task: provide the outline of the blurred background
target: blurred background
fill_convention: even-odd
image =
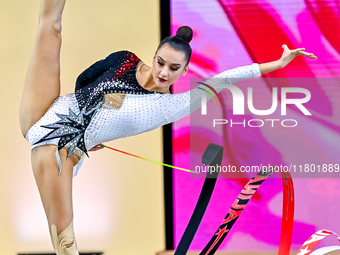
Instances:
[[[162,167],[152,164],[111,151],[91,152],[74,181],[75,232],[80,251],[105,251],[105,254],[152,254],[164,248],[163,189]],[[1,0],[0,17],[1,40],[0,45],[1,66],[0,84],[2,90],[0,94],[1,128],[0,134],[2,143],[0,147],[1,162],[0,193],[0,240],[1,254],[15,255],[19,252],[53,252],[46,219],[30,165],[30,145],[21,135],[18,118],[18,112],[26,71],[33,47],[37,27],[40,1]],[[73,92],[76,78],[85,69],[94,62],[103,58],[112,52],[125,49],[134,52],[145,62],[150,65],[160,37],[158,0],[134,1],[70,1],[66,3],[63,19],[63,42],[61,54],[62,95]],[[151,159],[162,161],[162,130],[159,129],[145,134],[112,142],[111,146]]]
[[[176,94],[191,88],[190,78],[208,78],[222,71],[244,65],[273,61],[281,56],[281,45],[285,43],[291,48],[303,47],[319,56],[317,61],[306,59],[295,60],[286,68],[270,74],[265,78],[320,78],[319,82],[299,84],[311,91],[312,98],[306,106],[313,116],[306,116],[292,106],[288,109],[286,118],[296,119],[300,125],[295,129],[287,131],[281,127],[256,129],[228,128],[213,131],[204,126],[190,126],[190,117],[177,122],[165,131],[165,137],[170,137],[170,143],[163,143],[162,129],[108,143],[112,147],[158,161],[163,161],[163,150],[175,166],[190,168],[190,160],[199,158],[208,144],[214,142],[223,145],[226,151],[222,164],[250,165],[269,164],[297,164],[316,163],[339,164],[340,140],[339,104],[340,46],[340,8],[337,0],[254,0],[250,1],[230,0],[177,0],[113,1],[67,0],[63,18],[63,44],[61,54],[62,95],[73,92],[76,77],[92,63],[117,50],[130,50],[149,65],[162,35],[174,34],[180,25],[189,25],[194,29],[193,52],[189,73],[173,86],[172,92]],[[193,210],[203,180],[193,180],[189,174],[168,170],[166,182],[171,185],[165,191],[168,200],[164,201],[163,168],[104,148],[98,152],[91,152],[74,181],[75,232],[80,251],[103,251],[107,254],[141,255],[154,254],[160,250],[176,248]],[[53,252],[46,219],[30,165],[30,145],[21,135],[18,118],[19,105],[26,71],[33,47],[37,27],[40,1],[1,0],[0,17],[0,68],[1,135],[0,222],[0,245],[2,254]],[[221,246],[221,251],[276,251],[278,246],[281,220],[282,200],[281,179],[269,179],[261,187]],[[296,251],[308,237],[319,229],[327,228],[340,233],[338,217],[340,196],[338,190],[340,182],[338,178],[294,178],[296,201],[295,219],[292,247]],[[243,186],[252,175],[248,174],[239,179],[219,179],[205,218],[191,247],[192,252],[201,250],[213,234]],[[253,83],[239,84],[244,93],[249,86],[254,86],[255,108],[266,109],[270,108],[272,87],[278,87],[274,80],[259,79]],[[226,103],[221,114],[232,117],[231,95],[223,92],[221,96]],[[260,118],[246,112],[245,120]],[[172,206],[167,207],[167,229],[165,229],[165,203]],[[323,244],[334,244],[336,238],[328,238]],[[278,109],[271,117],[282,118]],[[171,12],[171,16],[160,19],[162,14]],[[195,148],[189,139],[196,139]],[[207,109],[214,109],[212,104]]]

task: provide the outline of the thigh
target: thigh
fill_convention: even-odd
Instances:
[[[61,37],[61,33],[55,30],[52,25],[48,24],[47,25],[39,24],[36,40],[32,56],[28,68],[24,86],[20,108],[20,120],[21,130],[24,136],[26,134],[28,129],[41,118],[54,101],[60,94],[60,57]]]

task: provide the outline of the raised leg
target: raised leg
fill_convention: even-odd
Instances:
[[[61,37],[61,22],[62,14],[65,3],[66,0],[41,0],[41,4],[39,18],[39,22],[34,49],[28,68],[24,86],[20,108],[20,123],[22,134],[25,135],[30,127],[40,119],[48,109],[56,98],[60,95],[60,59]]]
[[[61,37],[61,21],[63,9],[66,0],[41,0],[41,5],[39,19],[39,24],[34,49],[28,69],[20,108],[20,119],[21,130],[24,136],[30,127],[40,119],[59,95],[60,93],[60,59]],[[47,218],[51,235],[53,245],[58,255],[78,255],[73,230],[72,181],[73,177],[73,166],[78,163],[78,158],[73,154],[68,161],[66,148],[59,151],[63,170],[59,177],[59,168],[55,154],[57,147],[53,145],[45,145],[33,149],[31,158],[33,171]]]

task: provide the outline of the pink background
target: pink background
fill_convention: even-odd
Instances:
[[[318,78],[306,80],[298,85],[289,82],[279,86],[275,80],[261,78],[237,84],[246,95],[246,87],[253,87],[256,109],[266,109],[270,108],[272,87],[289,86],[307,88],[311,93],[312,99],[305,105],[313,116],[306,116],[295,107],[288,107],[286,116],[281,116],[279,108],[269,117],[280,119],[294,119],[298,121],[298,127],[286,129],[279,126],[272,128],[268,125],[260,128],[227,127],[212,131],[206,126],[202,125],[191,126],[189,117],[173,124],[174,165],[190,169],[190,158],[199,160],[207,145],[212,142],[223,145],[225,150],[223,164],[239,165],[282,164],[339,164],[340,125],[338,116],[340,112],[338,96],[340,92],[339,82],[340,72],[340,7],[337,0],[324,1],[300,0],[238,1],[172,0],[171,5],[172,35],[181,25],[190,25],[194,31],[194,38],[191,44],[193,52],[189,73],[173,86],[173,94],[190,90],[190,78],[208,78],[220,72],[240,66],[255,63],[262,63],[279,59],[282,53],[281,44],[287,44],[291,49],[302,47],[318,56],[317,60],[302,58],[296,59],[285,68],[266,75],[265,78]],[[279,242],[282,204],[282,187],[280,179],[271,178],[261,186],[221,246],[221,250],[276,250]],[[292,248],[297,250],[307,238],[317,230],[325,228],[340,233],[339,217],[340,207],[339,178],[295,178],[295,218]],[[222,178],[217,181],[216,187],[205,217],[191,246],[191,250],[199,250],[203,248],[214,233],[247,180],[246,178],[238,179]],[[174,170],[174,223],[175,245],[179,242],[196,203],[203,180],[190,178],[189,174]],[[214,109],[214,116],[233,118],[232,111],[231,96],[224,91],[220,94],[225,103],[223,111],[215,109],[212,100],[208,105],[208,109]],[[265,119],[269,116],[257,116],[246,111],[246,115],[241,119]],[[336,243],[334,238],[329,238],[323,241],[324,245]],[[249,174],[242,177],[250,177],[255,174]],[[191,118],[197,116],[197,111]]]

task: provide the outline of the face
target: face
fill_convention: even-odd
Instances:
[[[187,60],[184,52],[178,51],[173,48],[168,44],[164,44],[155,54],[153,61],[153,78],[157,86],[157,87],[167,89],[174,83],[182,76],[186,74],[188,70]]]

